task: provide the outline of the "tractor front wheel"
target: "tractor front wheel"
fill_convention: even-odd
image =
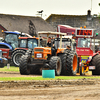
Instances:
[[[31,66],[27,65],[31,63],[31,61],[28,55],[23,55],[20,60],[19,65],[20,74],[23,75],[29,75],[31,72]]]
[[[22,55],[25,55],[25,51],[23,50],[17,50],[13,52],[11,58],[12,61],[14,65],[15,66],[19,67],[19,62]]]
[[[66,60],[65,73],[65,75],[73,75],[71,76],[76,75],[78,66],[78,58],[76,53],[72,52],[71,52],[67,55]]]
[[[60,57],[56,56],[52,56],[49,62],[50,68],[55,70],[55,75],[58,76],[62,73],[61,72],[62,66]]]

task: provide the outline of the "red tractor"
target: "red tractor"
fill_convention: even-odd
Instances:
[[[79,67],[78,68],[78,72],[81,74],[79,75],[83,75],[90,70],[91,70],[93,75],[100,75],[100,53],[99,51],[95,53],[95,39],[93,44],[92,40],[95,36],[95,31],[93,29],[79,28],[74,28],[69,26],[63,25],[58,25],[58,27],[57,31],[64,33],[62,32],[64,32],[68,35],[73,35],[73,38],[75,38],[77,46],[76,44],[76,51],[78,55],[78,63]]]
[[[19,66],[20,57],[25,54],[28,49],[35,49],[33,48],[38,46],[38,38],[36,37],[19,37],[18,48],[15,48],[15,49],[12,53],[11,59],[13,63],[15,66]]]
[[[17,31],[3,31],[2,29],[2,35],[3,33],[4,40],[0,41],[0,50],[2,50],[2,53],[3,57],[7,58],[8,59],[8,63],[12,64],[11,63],[11,58],[12,52],[16,47],[17,49],[18,45],[19,37],[33,37],[31,36],[30,35],[26,33],[22,33]]]

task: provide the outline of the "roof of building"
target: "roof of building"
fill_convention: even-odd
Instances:
[[[28,30],[29,32],[29,25],[30,21],[33,23],[36,29],[36,33],[39,31],[55,31],[55,29],[53,27],[40,17],[31,16],[27,16],[15,15],[1,14],[0,15],[0,26],[1,24],[3,28],[4,27],[6,30],[11,31],[18,31],[22,32],[29,33]]]
[[[72,15],[60,14],[52,14],[46,19],[47,21],[50,17],[55,16],[60,16],[65,17],[65,16],[78,17],[84,17],[82,16],[86,17],[88,15]]]

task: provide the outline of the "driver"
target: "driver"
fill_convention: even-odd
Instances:
[[[51,47],[51,37],[49,37],[48,40],[47,46],[50,47]],[[54,46],[54,40],[53,42],[53,48]]]
[[[66,48],[69,50],[71,50],[71,46],[67,45],[66,44]]]
[[[56,53],[56,52],[54,44],[54,40],[53,42],[53,47],[51,48],[52,52],[53,57]],[[51,37],[49,37],[48,40],[47,47],[51,47]]]

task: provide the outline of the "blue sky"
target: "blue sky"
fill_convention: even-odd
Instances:
[[[43,17],[44,19],[48,17],[51,14],[58,14],[73,15],[85,15],[87,14],[87,10],[88,10],[92,8],[92,14],[99,14],[100,12],[100,6],[97,4],[100,3],[100,0],[0,0],[0,13],[7,14],[25,15],[30,16],[38,16],[37,13],[37,11],[43,10],[44,11],[43,13]],[[92,3],[92,7],[91,5]]]

